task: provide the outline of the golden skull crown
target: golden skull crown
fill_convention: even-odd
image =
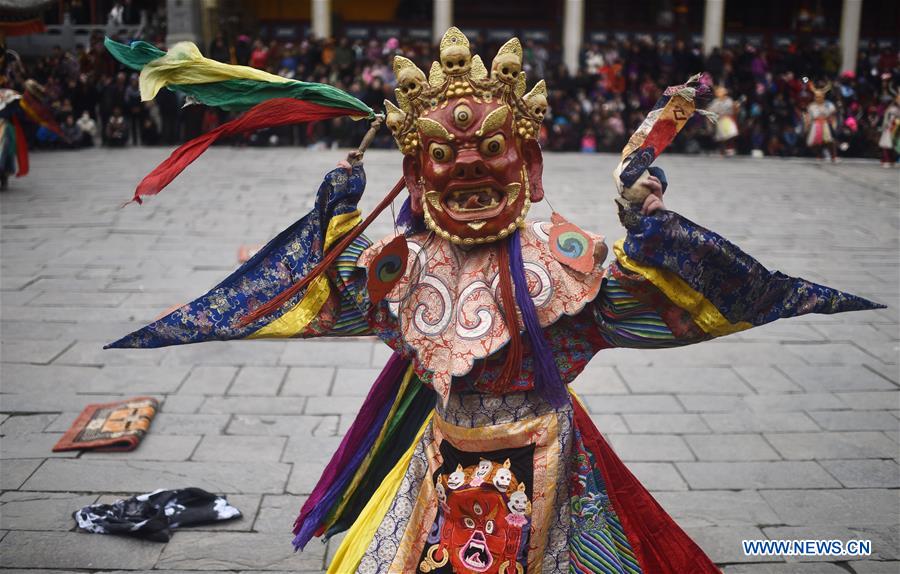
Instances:
[[[440,43],[439,61],[433,62],[428,76],[409,59],[398,55],[393,58],[393,69],[397,82],[395,92],[397,105],[385,99],[386,123],[402,152],[408,155],[415,154],[419,148],[418,119],[426,109],[434,110],[446,106],[451,98],[470,96],[477,102],[503,101],[513,112],[515,130],[520,138],[534,138],[548,109],[547,88],[542,79],[527,94],[521,42],[516,38],[511,38],[499,50],[492,62],[490,74],[478,55],[472,55],[468,38],[457,27],[451,27],[444,35]]]

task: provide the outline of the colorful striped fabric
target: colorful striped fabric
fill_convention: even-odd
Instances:
[[[611,347],[649,348],[663,348],[687,344],[693,341],[681,341],[674,335],[656,310],[640,301],[620,285],[616,278],[609,276],[604,279],[604,285],[594,308],[595,317],[601,327],[601,334]]]
[[[358,266],[359,257],[373,243],[364,235],[360,235],[339,255],[334,264],[335,274],[335,284],[341,299],[339,315],[332,329],[333,333],[347,336],[352,335],[364,335],[369,334],[371,330],[367,319],[360,310],[362,306],[358,300],[360,296],[365,296],[365,275]]]

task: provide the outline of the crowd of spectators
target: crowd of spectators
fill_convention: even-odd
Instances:
[[[559,60],[559,50],[541,43],[525,41],[525,68],[530,84],[542,77],[548,82],[550,110],[540,135],[545,150],[617,153],[667,85],[682,83],[689,75],[705,69],[716,84],[726,86],[738,106],[739,136],[732,146],[741,154],[792,156],[807,154],[802,117],[804,108],[812,98],[809,82],[833,84],[828,97],[838,109],[836,136],[841,155],[877,157],[878,134],[884,109],[890,103],[892,87],[900,87],[897,46],[880,47],[872,43],[861,47],[856,72],[839,74],[839,54],[837,44],[820,46],[804,43],[765,48],[748,44],[717,50],[705,58],[697,45],[640,38],[588,44],[582,52],[580,70],[573,76]],[[56,141],[46,129],[35,134],[38,146],[129,145],[173,145],[194,137],[230,119],[230,114],[198,105],[187,105],[181,95],[163,89],[154,102],[141,102],[137,74],[120,66],[105,52],[99,33],[86,45],[67,52],[57,48],[50,56],[26,64],[28,75],[44,85],[47,101],[69,138],[69,142]],[[430,42],[388,40],[266,41],[241,35],[232,39],[218,35],[203,52],[212,59],[254,67],[299,80],[328,83],[349,92],[376,110],[382,110],[384,98],[393,99],[394,76],[389,65],[393,54],[404,54],[426,70],[435,56]],[[360,122],[339,119],[256,134],[241,143],[252,145],[356,146],[365,128]],[[711,125],[697,115],[674,143],[673,149],[691,154],[716,149]],[[500,44],[475,42],[475,51],[488,61]],[[372,145],[383,147],[394,145],[385,129]]]

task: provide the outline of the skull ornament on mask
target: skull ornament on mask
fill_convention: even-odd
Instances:
[[[448,476],[447,481],[447,485],[449,489],[454,490],[459,488],[466,482],[465,473],[461,465],[458,465],[456,470]]]
[[[493,482],[494,486],[500,491],[505,493],[510,486],[512,479],[512,474],[510,470],[510,462],[508,458],[502,467],[498,468],[494,475]]]

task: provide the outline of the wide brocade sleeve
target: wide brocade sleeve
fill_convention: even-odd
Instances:
[[[309,286],[289,299],[275,311],[242,327],[241,319],[308,274],[322,258],[326,251],[360,222],[360,213],[356,206],[365,188],[365,174],[360,164],[349,171],[341,167],[328,173],[318,190],[313,210],[279,234],[229,276],[207,293],[152,323],[110,344],[106,348],[149,348],[216,340],[356,335],[369,334],[369,328],[357,301],[365,284],[351,277],[357,256],[370,244],[363,235],[356,238],[328,271],[312,281]]]
[[[696,224],[674,212],[662,210],[648,216],[642,215],[636,209],[622,207],[620,217],[628,232],[626,238],[614,244],[615,261],[608,268],[601,291],[593,305],[594,317],[605,343],[611,347],[655,348],[681,346],[740,331],[781,319],[811,313],[829,314],[850,311],[884,308],[883,306],[860,297],[765,268],[761,263],[721,236]]]

